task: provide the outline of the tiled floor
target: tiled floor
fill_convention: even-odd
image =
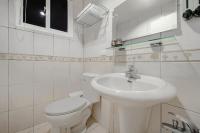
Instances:
[[[34,130],[33,128],[27,129],[16,133],[33,133],[33,131],[36,133],[51,133],[50,131],[51,127],[48,123],[44,123],[39,125],[38,125],[34,127]],[[104,127],[103,127],[98,123],[95,122],[91,124],[88,128],[86,132],[87,133],[108,133]]]
[[[86,133],[108,133],[104,127],[103,127],[98,123],[94,123],[88,128]]]
[[[33,128],[26,129],[22,131],[16,132],[19,133],[34,133],[32,132],[39,133],[50,133],[51,126],[49,125],[51,124],[46,123],[42,123],[42,124],[35,126],[33,130]]]

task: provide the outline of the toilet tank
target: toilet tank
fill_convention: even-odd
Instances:
[[[96,74],[97,73],[83,73],[81,79],[81,88],[83,92],[84,98],[85,98],[89,101],[92,103],[90,104],[92,104],[96,103],[100,101],[100,97],[98,93],[95,91],[91,85],[91,83],[92,79],[100,75]]]

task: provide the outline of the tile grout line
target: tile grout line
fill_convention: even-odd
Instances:
[[[162,133],[162,129],[161,124],[163,120],[162,119],[162,104],[160,104],[160,128],[159,126],[160,130],[160,133]]]
[[[54,102],[55,98],[55,72],[53,71],[53,82],[52,89],[53,93],[52,91],[53,95],[52,94],[53,99],[52,99]],[[54,33],[52,37],[53,43],[53,57],[55,53],[54,52],[55,39],[54,36],[55,38]],[[53,64],[53,69],[55,68],[55,64]]]
[[[162,78],[162,47],[164,46],[161,46],[160,49],[160,70],[159,68],[160,74],[160,78]],[[162,121],[162,102],[160,105],[160,124],[159,129],[160,127],[160,133],[162,133],[162,129],[161,125]]]
[[[33,82],[32,80],[33,84],[32,82],[33,88],[33,133],[35,133],[35,115],[34,117],[35,109],[35,101],[34,103],[35,99],[35,88],[36,90],[35,86],[36,88],[35,83],[35,61],[33,61],[33,77],[32,78]],[[35,38],[35,33],[33,33],[33,41],[32,39],[33,43],[33,54],[35,54],[35,40],[34,42]]]
[[[200,112],[194,111],[193,110],[182,107],[174,105],[168,103],[164,103],[164,105],[166,105],[170,106],[184,110],[189,111],[196,114],[200,115]]]
[[[10,62],[11,61],[7,60],[8,64],[8,133],[10,133],[10,123],[9,125],[10,121],[10,80],[9,82],[10,77],[9,79],[10,73]],[[10,22],[10,0],[8,0],[8,26],[9,26]],[[9,51],[10,39],[9,41],[10,37],[9,35],[10,31],[9,27],[8,27],[6,27],[8,30],[8,49],[7,53],[9,53],[10,49]]]

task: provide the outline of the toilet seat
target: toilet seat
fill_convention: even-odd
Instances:
[[[75,97],[71,98],[67,98],[57,101],[54,102],[48,105],[45,110],[46,115],[51,116],[55,116],[64,115],[79,111],[80,110],[87,105],[87,100],[83,98],[78,97]]]
[[[81,79],[81,88],[82,90],[71,93],[69,93],[69,98],[66,98],[62,100],[56,101],[50,104],[46,107],[44,112],[48,122],[50,123],[52,128],[50,132],[55,133],[60,133],[67,130],[67,133],[70,133],[75,132],[79,133],[85,130],[87,127],[86,125],[89,117],[91,116],[92,112],[92,105],[100,101],[99,95],[94,91],[90,83],[92,79],[96,76],[98,76],[95,74],[85,73]]]

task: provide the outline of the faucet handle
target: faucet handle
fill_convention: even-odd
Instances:
[[[132,71],[136,71],[135,65],[130,65],[129,64],[128,69]]]
[[[174,116],[174,117],[182,122],[183,127],[184,129],[186,125],[189,129],[191,133],[200,133],[200,131],[193,123],[181,116],[177,114],[174,114],[173,112],[169,112],[167,113]]]
[[[173,127],[176,129],[178,129],[179,124],[178,120],[174,120],[173,118],[172,123]]]

